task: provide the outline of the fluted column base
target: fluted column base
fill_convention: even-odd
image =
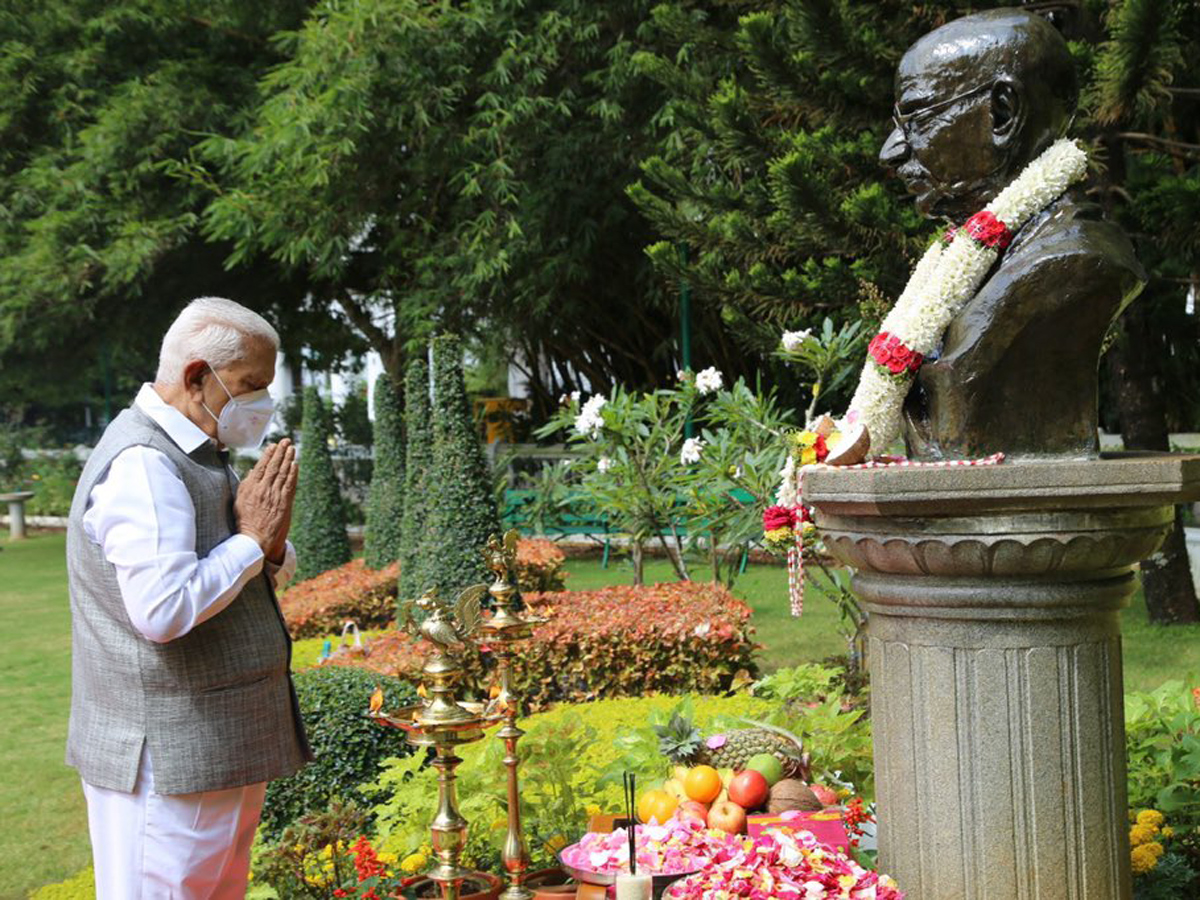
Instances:
[[[856,570],[853,586],[867,612],[881,869],[894,877],[911,900],[1129,900],[1131,892],[1127,827],[1123,701],[1119,615],[1135,588],[1133,565],[1156,550],[1174,523],[1170,502],[1200,494],[1197,458],[1165,457],[1128,466],[1115,461],[1016,464],[993,469],[820,470],[805,478],[805,499],[814,506],[828,551]]]

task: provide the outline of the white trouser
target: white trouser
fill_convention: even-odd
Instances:
[[[251,848],[263,805],[266,783],[236,788],[179,795],[162,795],[153,791],[153,774],[148,749],[143,749],[137,782],[132,793],[96,787],[84,782],[94,863],[97,900],[239,900],[245,896]]]

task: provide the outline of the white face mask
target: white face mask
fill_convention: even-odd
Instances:
[[[201,401],[205,409],[218,423],[218,440],[226,446],[244,449],[257,449],[261,444],[270,425],[274,410],[274,402],[267,390],[263,389],[234,397],[210,364],[210,371],[230,398],[218,417]]]

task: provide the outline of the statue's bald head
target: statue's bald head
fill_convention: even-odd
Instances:
[[[920,211],[955,218],[976,211],[1054,140],[1064,134],[1076,107],[1077,86],[1073,62],[1065,41],[1049,22],[1035,14],[1015,9],[999,9],[959,18],[924,36],[906,52],[899,65],[896,80],[898,123],[881,152],[881,160],[903,177],[917,196]]]

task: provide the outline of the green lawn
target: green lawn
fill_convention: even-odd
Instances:
[[[69,698],[69,613],[66,597],[63,535],[50,533],[19,543],[4,542],[0,558],[0,631],[6,642],[0,661],[0,715],[5,726],[0,732],[0,812],[5,840],[0,843],[0,900],[23,900],[31,889],[73,875],[90,861],[83,799],[76,774],[62,763]],[[754,566],[735,584],[734,593],[752,606],[765,669],[822,659],[845,650],[836,629],[838,615],[830,603],[810,594],[803,618],[794,621],[787,612],[786,571],[780,567]],[[1165,628],[1149,625],[1140,595],[1124,616],[1126,687],[1146,691],[1169,679],[1189,679],[1195,685],[1200,671],[1200,626]],[[618,560],[605,570],[598,560],[569,560],[569,588],[582,589],[632,581],[628,564]],[[647,580],[673,580],[668,563],[651,560],[647,567]],[[296,663],[309,663],[320,650],[320,639],[298,648]]]
[[[84,801],[78,777],[63,761],[70,692],[70,620],[65,579],[64,536],[58,534],[17,542],[0,539],[0,629],[5,646],[0,658],[0,811],[4,839],[0,843],[0,899],[23,900],[32,888],[70,876],[90,862]]]

